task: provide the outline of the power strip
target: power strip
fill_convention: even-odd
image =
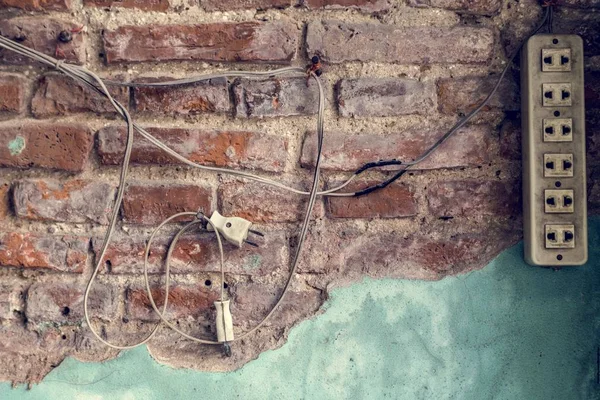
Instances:
[[[563,266],[584,264],[588,257],[586,184],[586,169],[583,42],[578,35],[562,35],[545,34],[532,36],[523,47],[521,72],[522,120],[524,238],[525,259],[529,264],[541,266]]]

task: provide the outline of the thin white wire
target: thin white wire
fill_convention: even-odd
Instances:
[[[145,339],[135,345],[127,346],[114,345],[105,340],[93,329],[88,312],[88,299],[94,281],[98,273],[116,225],[120,206],[122,202],[130,157],[133,145],[133,129],[137,130],[140,134],[152,143],[183,163],[192,167],[242,177],[273,186],[299,194],[310,196],[290,274],[281,295],[271,310],[258,325],[236,339],[240,339],[259,329],[276,310],[283,300],[286,294],[297,269],[299,258],[306,236],[315,200],[318,195],[335,196],[354,196],[356,192],[348,193],[335,193],[350,184],[357,174],[352,175],[348,180],[339,186],[325,191],[318,191],[323,135],[324,93],[320,80],[313,72],[311,77],[316,81],[319,89],[319,110],[317,120],[317,158],[314,171],[313,184],[310,192],[302,191],[256,175],[224,168],[204,166],[190,161],[173,150],[132,121],[126,109],[111,96],[101,78],[85,68],[65,63],[35,50],[23,46],[0,35],[0,47],[10,50],[55,68],[74,79],[82,82],[108,99],[116,110],[127,122],[127,136],[126,147],[114,209],[96,265],[86,288],[84,299],[84,312],[86,321],[93,334],[105,345],[118,349],[128,349],[145,343],[153,337],[160,325],[159,323]],[[304,76],[305,71],[299,68],[287,67],[275,71],[259,72],[250,72],[232,71],[225,73],[205,75],[201,77],[183,79],[166,82],[135,84],[129,84],[107,81],[109,83],[122,86],[166,86],[192,83],[202,80],[233,77],[257,77],[272,76],[295,72]],[[501,81],[508,69],[508,64],[493,90],[479,106],[458,123],[419,158],[405,164],[404,168],[408,168],[422,161],[485,106],[498,88]],[[167,273],[167,288],[162,313],[157,309],[151,294],[147,277],[147,270],[145,265],[146,284],[153,307],[163,322],[172,327],[163,317],[167,304],[169,278]],[[552,10],[549,6],[542,22],[533,34],[541,29],[551,15]],[[192,340],[201,341],[182,332],[178,332]],[[222,246],[217,232],[222,261],[223,262]],[[159,228],[167,223],[163,222]],[[204,341],[212,344],[216,342]],[[168,256],[167,265],[170,260]]]
[[[320,81],[314,73],[310,74],[318,85],[319,93],[319,114],[317,120],[317,133],[318,143],[317,160],[314,172],[313,184],[310,192],[303,192],[264,178],[250,174],[221,168],[201,166],[186,159],[159,141],[132,121],[126,109],[112,97],[102,80],[94,73],[84,68],[64,63],[44,54],[20,45],[0,36],[0,46],[9,49],[53,67],[73,78],[82,82],[97,92],[107,97],[117,112],[125,119],[128,128],[126,148],[121,171],[119,185],[112,215],[102,248],[84,294],[84,312],[86,321],[94,336],[107,346],[118,349],[129,349],[145,343],[153,337],[160,325],[156,326],[145,339],[133,345],[123,346],[112,344],[100,336],[93,328],[89,314],[88,306],[90,293],[111,240],[118,218],[119,210],[122,202],[128,170],[128,166],[133,144],[133,132],[134,128],[150,141],[173,156],[185,163],[199,168],[246,177],[260,182],[272,184],[279,187],[292,190],[300,194],[309,194],[309,200],[292,268],[286,284],[282,293],[274,306],[264,319],[254,328],[239,337],[240,339],[260,328],[269,317],[273,314],[284,298],[294,276],[307,231],[318,190],[323,134],[324,92]],[[273,71],[266,73],[248,73],[255,76],[274,75]],[[246,76],[245,73],[234,72],[234,76]],[[291,68],[284,68],[281,73],[289,73]],[[166,310],[167,300],[162,308]],[[350,180],[340,186],[345,187]]]

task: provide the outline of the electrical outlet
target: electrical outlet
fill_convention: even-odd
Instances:
[[[571,72],[571,48],[560,48],[558,49],[542,49],[542,70],[545,72]]]
[[[542,83],[543,101],[543,106],[548,107],[566,107],[572,105],[572,88],[571,83]]]
[[[541,34],[532,36],[524,46],[521,61],[522,147],[523,161],[523,209],[524,257],[529,264],[548,267],[583,265],[588,259],[587,206],[584,88],[584,65],[583,40],[577,35],[565,35]]]
[[[548,249],[554,249],[575,248],[575,225],[569,225],[549,224],[545,226],[545,247]]]
[[[573,154],[550,154],[544,154],[544,177],[573,177]]]
[[[574,213],[574,195],[573,190],[545,190],[544,195],[545,201],[545,213]]]
[[[573,140],[573,122],[571,118],[545,118],[543,121],[543,140],[546,142],[569,142]]]

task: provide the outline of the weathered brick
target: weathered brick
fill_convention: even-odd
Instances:
[[[72,323],[78,323],[84,318],[83,301],[85,286],[81,284],[54,282],[34,283],[28,290],[26,305],[26,315],[30,323],[36,324],[50,322],[58,324]],[[117,288],[96,282],[90,294],[89,301],[90,315],[94,318],[100,318],[106,320],[112,320],[118,312],[118,297]]]
[[[301,115],[312,115],[318,113],[318,88],[315,83],[310,81],[308,87],[304,78],[289,78],[287,79],[274,79],[259,81],[255,80],[241,79],[235,82],[233,89],[235,102],[236,116],[241,117],[275,117]]]
[[[285,232],[275,231],[270,231],[262,238],[250,235],[261,246],[257,248],[246,244],[240,249],[224,241],[224,266],[227,273],[243,275],[267,275],[280,268],[288,263],[288,242]],[[215,234],[205,232],[201,233],[191,230],[180,238],[172,255],[170,272],[174,274],[220,272],[220,259]],[[113,274],[138,274],[143,272],[143,263],[147,236],[136,236],[115,235],[114,239],[107,250],[104,261],[108,271]],[[164,258],[173,235],[156,237],[149,255],[148,270],[151,274],[164,273]],[[98,258],[103,242],[103,238],[97,238],[92,241],[94,253]]]
[[[460,180],[440,181],[429,184],[427,192],[428,207],[431,214],[438,217],[469,217],[479,215],[483,215],[504,217],[520,215],[520,191],[517,182],[485,181],[481,181],[458,179]]]
[[[502,0],[409,0],[409,4],[412,6],[421,7],[431,7],[442,8],[468,14],[489,15],[493,15],[499,12],[502,6]]]
[[[466,114],[478,106],[488,95],[496,84],[499,76],[487,76],[485,77],[474,77],[441,79],[438,83],[439,108],[442,113],[447,114]],[[487,111],[496,109],[513,111],[520,109],[519,89],[514,80],[505,77],[498,90],[483,109],[483,111]]]
[[[212,208],[212,189],[208,186],[181,184],[128,184],[122,204],[122,215],[125,223],[152,225],[157,224],[174,214],[182,212],[196,212],[201,209],[208,214]],[[173,222],[191,219],[189,218],[181,218]]]
[[[261,10],[273,8],[286,8],[295,4],[297,0],[199,0],[201,7],[208,11],[225,11],[241,9],[254,9]]]
[[[389,218],[408,217],[416,215],[418,211],[414,191],[406,184],[393,183],[385,188],[378,191],[375,195],[356,197],[327,197],[326,204],[327,216],[334,218]],[[373,180],[362,180],[353,182],[342,190],[349,192],[366,188],[381,182]],[[327,186],[334,187],[343,182],[334,182]]]
[[[203,113],[225,113],[231,111],[227,81],[224,79],[215,79],[205,82],[199,82],[191,85],[187,85],[166,87],[137,87],[133,89],[135,111],[139,112],[155,114],[168,114],[191,115]],[[175,79],[168,77],[144,79],[137,81],[140,82],[165,81]]]
[[[116,112],[110,101],[103,96],[71,78],[61,74],[48,74],[39,79],[38,87],[32,100],[32,113],[39,118],[44,118],[52,116],[65,115],[72,113],[91,112],[102,114]],[[129,102],[129,89],[124,87],[108,86],[112,96],[119,102],[127,107]]]
[[[39,337],[38,333],[25,328],[21,322],[14,324],[5,324],[0,327],[0,359],[0,378],[4,381],[11,381],[15,383],[31,383],[41,381],[55,366],[61,362],[64,357],[64,352],[49,352],[44,346],[43,340]],[[40,352],[44,353],[44,357],[40,357]]]
[[[255,283],[240,283],[233,286],[232,290],[233,294],[233,300],[231,303],[231,311],[235,318],[235,322],[243,325],[246,329],[251,326],[255,326],[270,311],[281,292],[282,288]],[[287,327],[312,314],[318,310],[324,300],[321,291],[313,289],[302,291],[290,289],[286,296],[274,315],[265,324],[265,326]]]
[[[268,186],[251,183],[232,182],[221,185],[218,191],[219,209],[221,214],[241,217],[255,223],[266,222],[291,222],[300,220],[304,215],[306,208],[306,200],[308,196],[302,196],[286,191]],[[314,208],[313,215],[319,216],[323,214],[323,206],[321,202],[317,201]]]
[[[354,171],[368,162],[384,159],[412,160],[420,155],[446,132],[440,129],[425,128],[421,129],[415,128],[399,133],[381,135],[373,134],[363,134],[351,135],[339,132],[326,132],[324,139],[321,168],[327,170]],[[484,125],[471,125],[461,129],[444,143],[424,161],[416,165],[413,169],[433,169],[461,167],[479,165],[488,161],[492,157],[490,153],[494,147],[494,140],[491,127]],[[301,162],[302,166],[313,166],[316,149],[316,142],[314,133],[309,133],[304,142]]]
[[[68,22],[52,18],[42,17],[19,17],[10,19],[0,20],[0,35],[15,40],[25,46],[62,60],[80,64],[85,62],[85,44],[84,35],[80,33],[72,34],[72,39],[69,43],[64,43],[58,40],[59,33],[64,30],[68,31],[75,30],[82,25],[72,22]],[[0,52],[0,61],[11,64],[29,64],[34,62],[28,58],[6,50]]]
[[[500,129],[499,152],[501,157],[511,161],[521,160],[521,125],[519,120],[506,119],[504,120]]]
[[[369,276],[375,278],[388,277],[410,279],[436,280],[448,275],[466,272],[482,268],[501,251],[514,244],[522,237],[521,232],[515,226],[503,227],[490,224],[477,226],[464,231],[456,226],[444,223],[445,229],[433,226],[412,234],[400,234],[396,232],[367,234],[347,228],[337,231],[313,232],[308,236],[307,244],[310,254],[314,254],[310,261],[301,263],[301,272],[325,274],[339,284],[350,282]],[[318,258],[322,253],[327,256]],[[320,262],[314,262],[315,256]]]
[[[307,54],[319,54],[325,62],[338,63],[357,61],[391,62],[405,64],[458,63],[487,63],[492,56],[494,45],[494,35],[491,29],[460,26],[450,27],[413,27],[401,28],[391,25],[368,23],[349,23],[333,20],[309,22],[307,34]]]
[[[559,34],[576,34],[582,37],[584,46],[584,53],[586,57],[596,56],[600,55],[600,38],[597,32],[600,31],[600,10],[584,10],[560,7],[555,7],[555,16],[553,26],[554,33]]]
[[[180,318],[197,318],[201,317],[206,313],[214,309],[213,302],[219,299],[218,291],[214,288],[207,287],[203,284],[195,285],[174,285],[169,288],[169,292],[167,309],[164,315],[167,319],[172,320]],[[139,288],[131,287],[127,289],[126,314],[128,318],[133,319],[147,321],[155,321],[159,319],[152,307],[145,288]],[[161,311],[165,295],[164,287],[152,288],[152,295],[155,302]]]
[[[9,285],[0,284],[0,321],[2,320],[11,319],[13,316],[12,310],[12,306],[13,288]]]
[[[585,105],[588,110],[592,109],[596,110],[600,110],[600,71],[588,71],[585,76]]]
[[[112,185],[100,182],[76,179],[61,181],[47,179],[16,181],[13,191],[13,201],[16,215],[21,218],[25,218],[34,220],[79,223],[93,222],[107,225],[110,211],[114,201],[115,189]]]
[[[586,113],[586,137],[587,160],[588,164],[593,165],[600,164],[600,112],[593,110],[588,110]]]
[[[10,214],[9,194],[10,188],[10,183],[2,180],[0,180],[0,221],[7,218]]]
[[[19,74],[0,74],[0,113],[5,114],[17,114],[25,111],[28,80]]]
[[[283,137],[252,132],[236,131],[211,132],[194,129],[164,128],[147,128],[148,132],[190,160],[204,165],[224,167],[256,169],[277,172],[283,171],[286,162],[288,141]],[[117,165],[121,163],[125,147],[126,129],[122,127],[110,126],[98,131],[98,151],[101,163],[107,165]],[[139,138],[134,141],[131,162],[135,164],[178,164],[179,162],[143,138]]]
[[[105,31],[103,37],[107,63],[178,60],[231,62],[250,61],[254,62],[287,63],[294,57],[298,37],[300,32],[296,24],[289,21],[268,22],[216,23],[196,25],[170,25],[124,26],[111,31]]]
[[[9,320],[16,319],[19,313],[22,309],[21,303],[24,296],[24,283],[18,281],[12,282],[5,278],[6,282],[0,284],[0,320]]]
[[[70,9],[72,1],[70,0],[0,0],[0,9],[7,8],[16,8],[25,10],[30,11],[65,11]]]
[[[53,169],[75,172],[82,171],[87,162],[92,144],[92,135],[86,125],[62,123],[15,122],[7,124],[0,125],[0,167],[29,168],[33,167]]]
[[[146,11],[165,11],[169,9],[169,0],[84,0],[84,6],[95,7],[112,7],[135,8],[140,9]]]
[[[596,215],[600,213],[600,168],[596,167],[591,169],[591,173],[589,174],[588,195],[588,207],[590,214],[594,214]]]
[[[563,7],[586,8],[600,8],[600,0],[556,0],[553,2],[556,6]]]
[[[11,267],[49,269],[64,272],[81,273],[87,262],[89,239],[82,237],[41,235],[30,233],[9,232],[0,235],[0,266]]]
[[[435,86],[431,83],[423,83],[415,80],[403,78],[361,78],[357,79],[345,79],[340,82],[338,88],[337,101],[341,117],[360,117],[393,116],[412,114],[428,114],[435,110]]]

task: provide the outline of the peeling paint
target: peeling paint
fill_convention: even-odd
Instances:
[[[8,143],[8,147],[9,151],[12,156],[16,156],[20,154],[25,148],[26,147],[26,143],[25,138],[21,136],[17,136],[16,138],[12,140]]]
[[[522,244],[507,250],[485,268],[465,275],[449,277],[440,281],[382,280],[367,279],[353,286],[333,290],[322,314],[298,325],[290,333],[288,342],[282,348],[266,352],[237,371],[220,373],[171,368],[154,361],[144,346],[124,353],[116,359],[101,363],[85,363],[71,358],[64,361],[39,384],[29,390],[24,386],[12,389],[9,383],[0,384],[0,396],[3,400],[62,399],[184,399],[195,398],[226,399],[242,397],[246,399],[459,399],[600,400],[600,387],[597,383],[597,347],[600,342],[600,297],[597,290],[600,277],[600,218],[590,220],[590,262],[587,266],[555,270],[527,266],[522,259]]]

